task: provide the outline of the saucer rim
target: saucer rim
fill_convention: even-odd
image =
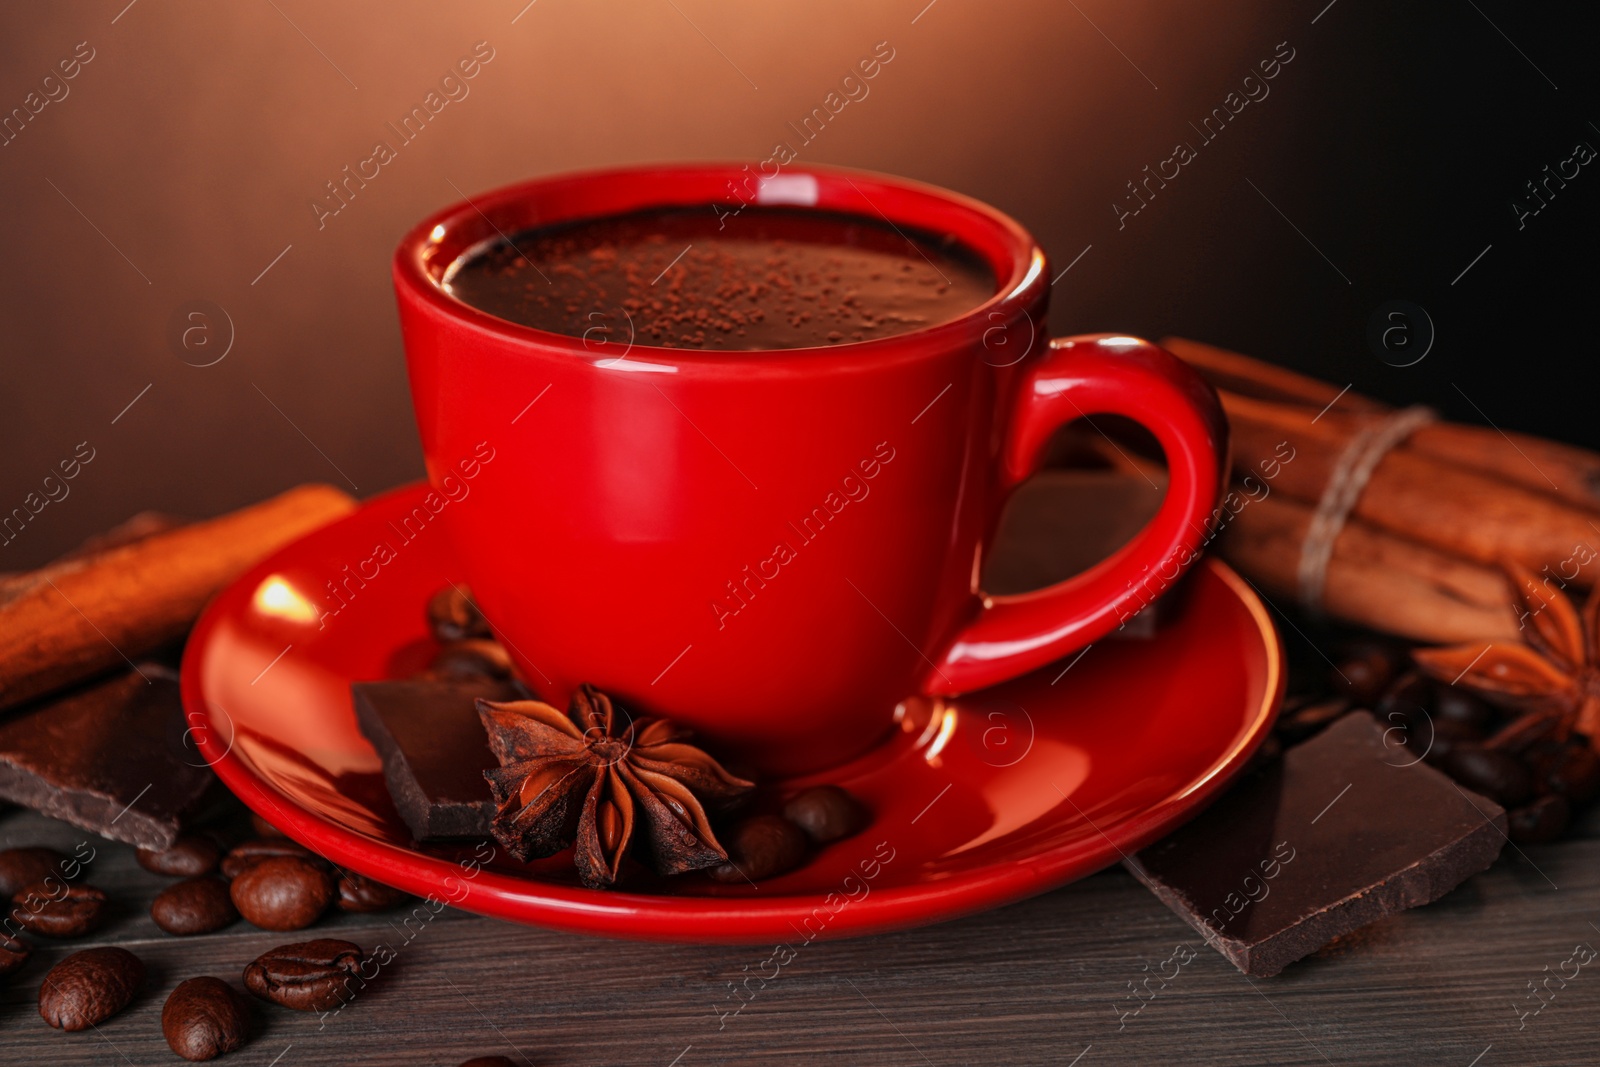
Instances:
[[[360,525],[373,511],[394,500],[426,492],[427,482],[414,482],[364,500],[356,510],[277,549],[212,598],[188,639],[181,667],[180,690],[188,731],[222,783],[250,809],[289,837],[336,864],[433,901],[452,878],[462,893],[442,902],[486,916],[563,931],[647,941],[706,944],[759,944],[801,933],[796,925],[824,903],[827,893],[758,897],[677,897],[602,890],[537,881],[485,867],[465,877],[460,863],[373,839],[307,809],[257,773],[222,743],[223,723],[213,720],[201,680],[215,629],[247,603],[254,589],[310,540],[331,536],[337,528]],[[1139,814],[1120,821],[1110,832],[1094,827],[1110,848],[1088,851],[1077,841],[929,882],[878,889],[834,912],[825,928],[805,941],[863,936],[940,922],[1013,903],[1105,869],[1190,819],[1238,775],[1273,727],[1286,683],[1282,643],[1263,601],[1252,585],[1218,559],[1207,555],[1196,563],[1224,583],[1251,616],[1260,639],[1266,673],[1262,699],[1231,745],[1200,775]]]

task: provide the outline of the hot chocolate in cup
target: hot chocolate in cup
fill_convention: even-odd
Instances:
[[[582,682],[595,684],[635,710],[684,722],[717,750],[773,776],[814,772],[859,756],[893,731],[897,707],[912,694],[950,695],[997,684],[1068,655],[1120,625],[1150,599],[1149,575],[1178,573],[1195,558],[1223,483],[1227,428],[1213,391],[1178,360],[1143,340],[1110,334],[1051,341],[1043,329],[1050,277],[1044,252],[1018,224],[993,208],[944,190],[880,175],[807,167],[757,181],[742,166],[697,164],[613,170],[540,179],[471,198],[424,221],[403,240],[393,263],[411,386],[428,471],[461,574],[532,687],[558,705]],[[976,579],[1005,498],[1031,474],[1051,433],[1065,422],[1101,414],[1125,415],[1147,426],[1166,452],[1170,486],[1158,514],[1127,546],[1084,574],[1024,596],[986,597]]]

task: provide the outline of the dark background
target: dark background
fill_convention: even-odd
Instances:
[[[1038,235],[1058,271],[1084,253],[1054,289],[1053,328],[1186,335],[1270,358],[1396,401],[1433,403],[1448,415],[1600,446],[1600,426],[1590,416],[1600,162],[1589,164],[1520,229],[1511,202],[1580,141],[1600,147],[1591,5],[1476,0],[1399,5],[1372,0],[1000,2],[741,4],[728,0],[649,0],[619,5],[515,0],[445,5],[100,0],[0,13],[0,113],[10,112],[85,40],[95,56],[0,153],[0,202],[5,210],[0,513],[8,513],[85,440],[96,457],[0,554],[0,571],[33,564],[143,508],[200,518],[306,480],[328,480],[364,496],[421,476],[387,267],[397,237],[420,216],[470,193],[534,175],[652,159],[761,158],[881,40],[896,56],[799,159],[900,173],[971,194],[1010,212]],[[452,103],[322,230],[310,204],[481,40],[495,50],[463,101]],[[1283,41],[1295,58],[1153,202],[1119,229],[1112,207],[1143,167],[1166,156]],[[1387,365],[1364,339],[1376,309],[1398,298],[1424,307],[1438,334],[1425,360],[1404,369]],[[168,324],[198,299],[224,308],[235,334],[226,359],[198,368],[176,356]]]

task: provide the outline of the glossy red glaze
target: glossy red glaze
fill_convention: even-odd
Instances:
[[[1029,366],[1021,386],[1001,474],[1000,491],[1008,494],[1036,470],[1038,457],[1053,431],[1076,418],[1104,414],[1124,415],[1149,427],[1164,450],[1169,468],[1169,486],[1157,515],[1130,543],[1091,570],[1049,588],[1017,596],[988,598],[974,620],[958,634],[922,687],[927,693],[954,694],[994,685],[1072,652],[1116,628],[1171,586],[1198,556],[1204,533],[1217,520],[1214,511],[1224,479],[1227,447],[1226,426],[1214,391],[1174,357],[1148,342],[1113,334],[1052,341],[1047,355]]]
[[[1017,676],[1105,634],[1139,597],[1144,576],[1191,560],[1220,491],[1226,427],[1214,393],[1177,360],[1146,343],[1108,336],[1046,345],[1042,332],[1050,279],[1044,253],[1018,224],[990,207],[941,190],[879,175],[806,168],[750,192],[767,202],[813,205],[955,236],[988,261],[1000,285],[994,298],[953,321],[910,334],[827,348],[735,353],[654,348],[552,334],[500,320],[454,299],[440,285],[448,265],[477,244],[539,224],[659,206],[725,203],[748,174],[737,166],[689,164],[543,178],[487,194],[429,217],[402,241],[393,265],[414,401],[434,497],[411,520],[418,528],[442,513],[468,583],[526,675],[556,702],[584,680],[688,725],[770,773],[792,773],[836,765],[871,748],[893,728],[893,708],[906,692],[957,693]],[[1054,427],[1102,411],[1129,415],[1151,427],[1170,455],[1172,490],[1149,530],[1091,574],[1025,597],[987,600],[975,580],[1000,508]]]
[[[402,542],[392,529],[425,495],[413,487],[391,493],[273,555],[216,598],[189,639],[181,685],[191,734],[226,785],[273,825],[334,861],[392,885],[487,915],[573,931],[660,940],[775,944],[865,934],[934,922],[1020,899],[1098,870],[1162,835],[1200,809],[1234,776],[1270,729],[1283,683],[1279,645],[1264,608],[1245,583],[1213,559],[1198,565],[1154,639],[1102,640],[1079,658],[958,699],[917,698],[907,702],[889,741],[861,760],[818,778],[843,785],[872,808],[873,822],[861,834],[818,850],[803,868],[755,886],[723,886],[697,874],[661,881],[652,892],[598,892],[577,885],[570,852],[527,866],[491,855],[491,845],[415,846],[389,801],[377,756],[356,727],[348,683],[400,674],[423,664],[431,647],[423,617],[429,595],[462,575],[437,524]],[[332,615],[325,611],[326,584],[382,542],[392,543],[393,556]]]

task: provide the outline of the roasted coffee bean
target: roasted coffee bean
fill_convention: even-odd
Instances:
[[[1424,718],[1410,722],[1406,737],[1407,746],[1420,755],[1424,755],[1428,763],[1443,768],[1457,747],[1477,748],[1483,740],[1483,733],[1468,724],[1456,720]]]
[[[1348,694],[1363,704],[1370,704],[1391,684],[1405,662],[1405,655],[1402,649],[1393,643],[1374,639],[1364,639],[1350,643],[1336,659],[1335,668],[1330,680],[1335,690]]]
[[[181,877],[194,877],[209,873],[217,868],[222,852],[216,841],[208,836],[197,834],[184,834],[179,836],[172,847],[163,851],[154,851],[141,848],[137,850],[137,861],[141,867],[156,874]]]
[[[1386,721],[1391,712],[1399,712],[1409,717],[1430,712],[1436,689],[1434,683],[1415,669],[1397,675],[1383,690],[1371,705],[1374,716],[1381,721]]]
[[[797,825],[785,818],[773,815],[761,815],[742,820],[723,838],[730,861],[708,871],[714,880],[729,883],[753,882],[779,875],[799,865],[806,855],[807,837]]]
[[[59,878],[73,861],[63,854],[47,847],[31,846],[0,850],[0,896],[8,900],[21,890],[41,881],[54,873]]]
[[[179,984],[167,998],[161,1014],[162,1032],[170,1048],[179,1056],[189,1061],[207,1061],[243,1046],[249,1028],[250,1018],[248,1004],[227,982],[215,977],[206,976],[189,979]]]
[[[288,931],[305,928],[317,920],[337,895],[337,887],[332,876],[326,869],[299,856],[279,856],[261,860],[249,866],[231,883],[230,894],[233,904],[244,918],[263,930]]]
[[[0,978],[8,975],[21,968],[31,954],[31,947],[20,939],[4,933],[0,933]]]
[[[204,934],[224,928],[239,919],[239,913],[232,902],[228,883],[212,874],[181,881],[167,887],[154,899],[150,911],[153,922],[165,932],[178,936]]]
[[[1508,834],[1512,841],[1523,843],[1541,843],[1555,840],[1564,832],[1570,821],[1571,809],[1566,799],[1560,795],[1551,794],[1537,799],[1525,806],[1511,810],[1508,814]]]
[[[407,899],[409,894],[354,872],[346,872],[338,881],[338,905],[341,911],[356,913],[376,912],[393,908]]]
[[[346,940],[320,939],[308,942],[284,945],[263,954],[244,969],[244,986],[255,996],[292,1009],[304,1011],[328,1011],[351,999],[358,985],[363,956],[360,947]]]
[[[1549,772],[1564,759],[1568,743],[1551,737],[1533,741],[1517,753],[1518,758],[1527,766],[1535,778],[1535,787],[1538,792],[1547,793],[1552,791],[1545,780]]]
[[[469,639],[446,643],[434,657],[430,665],[430,673],[438,677],[460,679],[484,678],[503,679],[511,677],[513,670],[510,658],[504,647],[497,642],[486,639]]]
[[[427,606],[427,617],[430,630],[439,641],[446,642],[475,638],[486,638],[492,636],[487,622],[464,588],[452,584],[442,589],[431,598]]]
[[[844,838],[858,832],[866,826],[870,817],[866,809],[854,796],[837,785],[821,785],[804,790],[788,800],[783,809],[784,816],[800,827],[813,842],[823,844]]]
[[[69,938],[83,936],[99,928],[106,916],[108,898],[103,891],[88,885],[73,885],[52,877],[18,892],[13,898],[12,921],[30,933],[57,938]]]
[[[276,838],[285,838],[286,836],[269,822],[256,813],[252,812],[250,818],[251,824],[258,837],[271,839]]]
[[[127,1006],[143,984],[145,971],[142,961],[128,950],[115,947],[102,947],[80,951],[68,956],[46,974],[39,991],[39,1011],[42,1018],[54,1028],[69,1031],[80,1031],[105,1021]]]
[[[229,851],[222,861],[221,870],[226,877],[237,878],[250,866],[264,859],[286,856],[299,857],[318,864],[326,864],[321,858],[297,843],[284,838],[272,839],[256,839],[244,842]]]
[[[1526,802],[1533,793],[1532,776],[1522,762],[1508,754],[1472,744],[1461,744],[1454,747],[1441,768],[1461,785],[1491,798],[1509,810]]]
[[[1600,797],[1600,756],[1587,740],[1575,735],[1569,739],[1567,757],[1551,773],[1549,782],[1552,788],[1564,795],[1574,807],[1587,805]]]
[[[503,1056],[494,1055],[490,1056],[475,1057],[460,1064],[459,1067],[520,1067],[515,1061]]]
[[[1600,757],[1585,743],[1569,743],[1561,746],[1546,759],[1540,759],[1530,753],[1524,753],[1524,758],[1533,768],[1547,791],[1564,796],[1574,808],[1586,806],[1600,796]]]
[[[1281,713],[1275,729],[1288,744],[1295,744],[1312,737],[1350,711],[1354,705],[1346,695],[1304,701],[1292,707],[1286,706]]]
[[[1434,691],[1433,714],[1436,719],[1459,721],[1467,724],[1480,731],[1486,731],[1495,716],[1493,708],[1476,695],[1464,689],[1437,683]]]

